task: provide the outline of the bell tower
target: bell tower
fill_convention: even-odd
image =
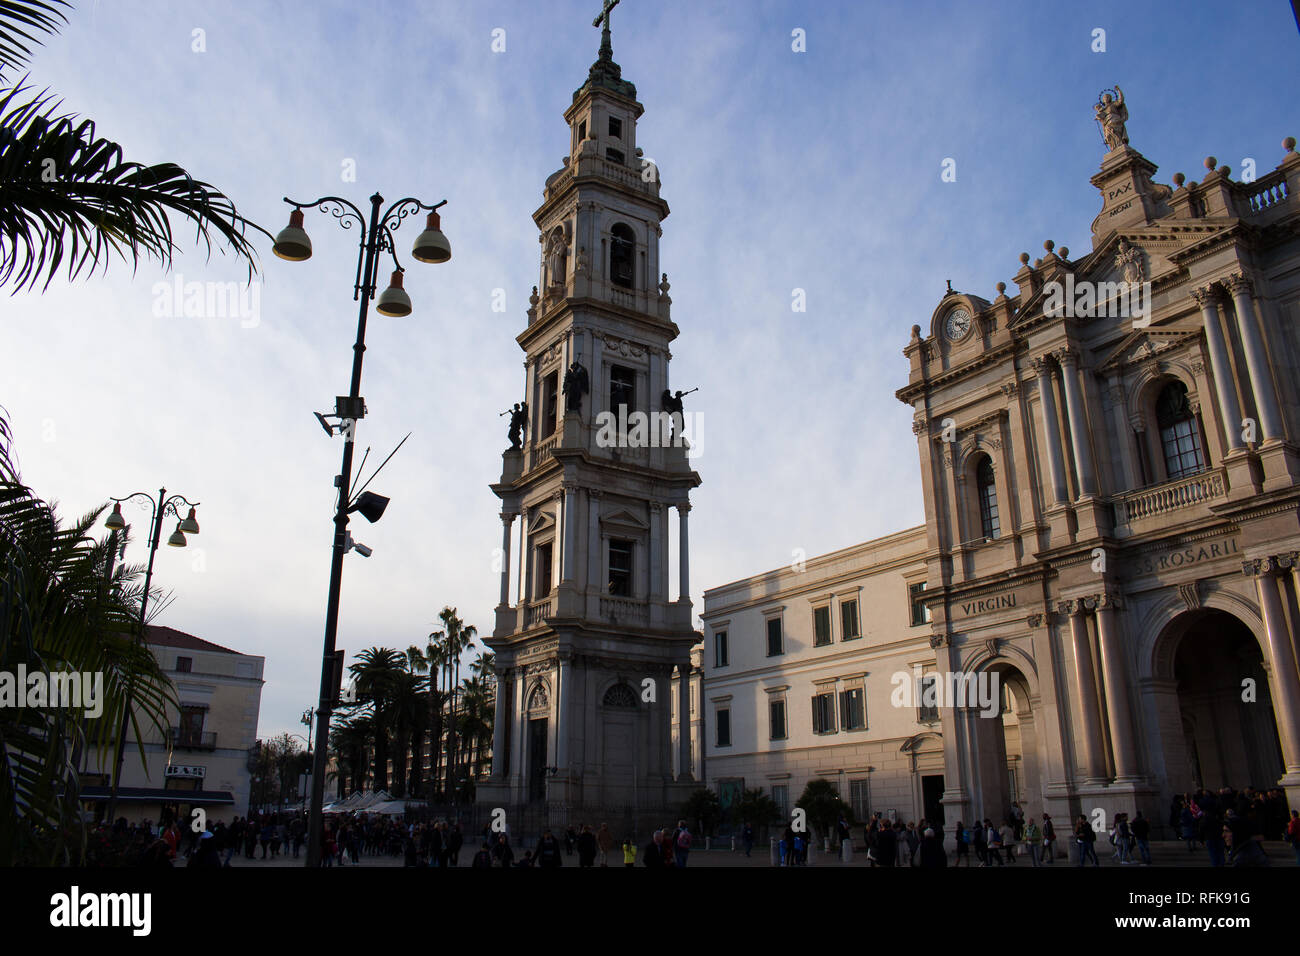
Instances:
[[[688,550],[689,491],[701,483],[692,466],[680,396],[669,393],[670,345],[680,331],[671,319],[667,275],[660,273],[659,241],[669,205],[661,198],[658,170],[637,148],[636,125],[644,109],[613,59],[607,1],[599,55],[564,115],[569,125],[569,152],[545,182],[542,205],[533,213],[540,247],[539,277],[517,342],[525,354],[524,395],[512,414],[511,447],[503,453],[501,479],[490,487],[502,502],[501,590],[493,635],[486,642],[496,654],[498,690],[491,779],[479,786],[479,800],[558,825],[567,811],[631,825],[637,812],[675,812],[692,789],[690,651],[701,639],[692,626]],[[674,600],[669,581],[670,519],[676,510],[680,573]]]

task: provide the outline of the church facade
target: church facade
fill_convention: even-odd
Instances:
[[[541,280],[531,296],[526,328],[516,338],[526,357],[523,401],[516,405],[500,480],[491,487],[502,503],[501,593],[489,647],[495,652],[498,688],[491,778],[477,787],[480,804],[542,814],[549,824],[579,818],[632,822],[636,812],[677,812],[692,788],[691,707],[672,704],[690,700],[691,648],[698,643],[689,595],[689,494],[700,482],[682,434],[681,400],[668,393],[670,345],[678,334],[659,257],[660,225],[669,214],[656,169],[637,146],[636,124],[644,109],[614,61],[606,13],[599,57],[564,115],[571,137],[562,167],[546,180],[542,205],[533,213],[541,248]],[[677,522],[678,582],[670,581],[670,522]],[[666,425],[662,431],[639,425],[637,417]]]
[[[1248,183],[1210,157],[1202,181],[1155,182],[1156,166],[1128,143],[1126,106],[1119,91],[1096,106],[1107,148],[1092,183],[1102,195],[1089,252],[1077,257],[1047,241],[1041,258],[1022,255],[1013,295],[999,282],[993,300],[949,289],[904,349],[910,373],[896,396],[914,410],[926,526],[705,593],[704,774],[709,786],[783,786],[792,801],[812,777],[836,780],[857,811],[896,809],[905,818],[1002,819],[1012,801],[1058,819],[1139,809],[1163,824],[1173,794],[1205,787],[1279,787],[1300,807],[1300,234],[1300,156],[1288,137],[1280,166]],[[833,633],[845,590],[883,581],[880,600],[857,648],[822,633],[827,606]],[[918,708],[915,697],[891,704],[899,670],[940,688],[965,679],[972,696]],[[773,616],[794,616],[796,656],[769,656]],[[855,729],[858,703],[824,695],[832,682],[861,681],[867,720]],[[786,698],[785,740],[771,737],[774,694]],[[997,686],[1000,706],[974,700],[975,690]],[[718,635],[743,667],[717,662]]]

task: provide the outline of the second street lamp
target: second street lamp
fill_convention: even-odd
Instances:
[[[154,559],[161,542],[163,524],[169,514],[177,518],[177,527],[168,540],[168,545],[174,547],[186,547],[186,534],[199,534],[199,527],[196,516],[197,502],[191,502],[179,494],[167,497],[165,488],[160,488],[156,502],[148,493],[140,492],[120,498],[111,498],[115,503],[112,512],[105,522],[105,527],[114,532],[123,531],[128,526],[121,510],[122,502],[137,498],[146,499],[151,510],[149,556],[141,601],[137,639],[144,643]],[[118,736],[113,781],[106,815],[110,826],[114,824],[125,751],[125,740],[131,715],[131,697],[134,690],[132,677],[128,682],[128,692]],[[181,505],[188,507],[188,517],[180,519]]]
[[[377,520],[383,509],[374,496],[353,502],[350,497],[356,422],[366,413],[360,389],[369,301],[376,296],[381,252],[388,252],[394,263],[389,285],[379,297],[375,311],[394,318],[411,314],[411,301],[403,286],[403,270],[396,257],[393,233],[405,218],[422,210],[428,211],[426,226],[413,245],[412,256],[420,262],[445,263],[451,257],[450,245],[441,231],[438,210],[447,200],[430,206],[410,197],[398,201],[381,214],[382,195],[372,195],[369,221],[353,203],[335,196],[325,197],[308,204],[284,198],[292,208],[289,225],[277,235],[272,251],[287,261],[304,261],[312,255],[312,244],[304,228],[303,208],[317,208],[338,220],[343,229],[359,226],[359,246],[354,298],[360,304],[349,394],[336,404],[344,446],[341,469],[334,482],[338,490],[328,599],[311,786],[307,867],[321,865],[323,828],[323,802],[330,718],[335,704],[335,657],[343,559],[349,547],[348,521],[351,510],[360,510],[371,521]],[[318,414],[327,431],[334,435],[334,429]]]

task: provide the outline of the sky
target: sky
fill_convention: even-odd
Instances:
[[[623,0],[613,12],[613,54],[644,106],[636,141],[656,163],[669,207],[660,248],[679,328],[669,375],[702,423],[690,533],[691,594],[698,620],[705,589],[924,522],[912,411],[893,396],[908,376],[902,351],[914,323],[926,329],[947,285],[988,298],[1049,240],[1085,254],[1101,198],[1089,181],[1105,150],[1091,110],[1101,90],[1121,85],[1130,108],[1130,142],[1160,168],[1155,180],[1201,179],[1204,157],[1263,174],[1281,162],[1283,137],[1300,134],[1295,98],[1298,31],[1288,2],[945,3]],[[599,2],[409,2],[84,0],[32,59],[29,83],[52,91],[138,162],[176,162],[233,198],[242,214],[276,233],[288,219],[282,196],[448,200],[441,218],[454,255],[446,265],[420,265],[408,253],[420,224],[410,221],[396,235],[414,313],[398,320],[370,314],[362,391],[370,413],[356,432],[373,468],[409,431],[411,438],[370,488],[392,499],[381,523],[351,525],[373,557],[346,556],[338,647],[423,645],[445,604],[488,635],[498,594],[499,502],[487,486],[499,478],[507,422],[497,414],[523,397],[523,354],[516,343],[539,262],[533,213],[570,143],[563,114],[597,54]],[[175,598],[156,621],[266,660],[259,736],[302,731],[297,719],[317,698],[340,445],[313,418],[347,390],[355,331],[356,232],[308,210],[315,255],[303,264],[280,261],[260,237],[258,273],[239,316],[166,314],[174,283],[246,281],[244,264],[183,242],[169,275],[153,262],[112,262],[106,272],[0,297],[0,404],[8,411],[25,482],[71,517],[130,492],[166,488],[200,502],[201,532],[186,551],[160,550],[154,580]],[[148,514],[128,504],[126,514],[142,530]],[[127,559],[146,560],[142,532]]]

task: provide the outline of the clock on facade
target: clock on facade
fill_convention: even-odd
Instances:
[[[971,328],[971,314],[966,308],[955,308],[948,313],[945,322],[945,332],[950,340],[956,341],[964,337]]]

